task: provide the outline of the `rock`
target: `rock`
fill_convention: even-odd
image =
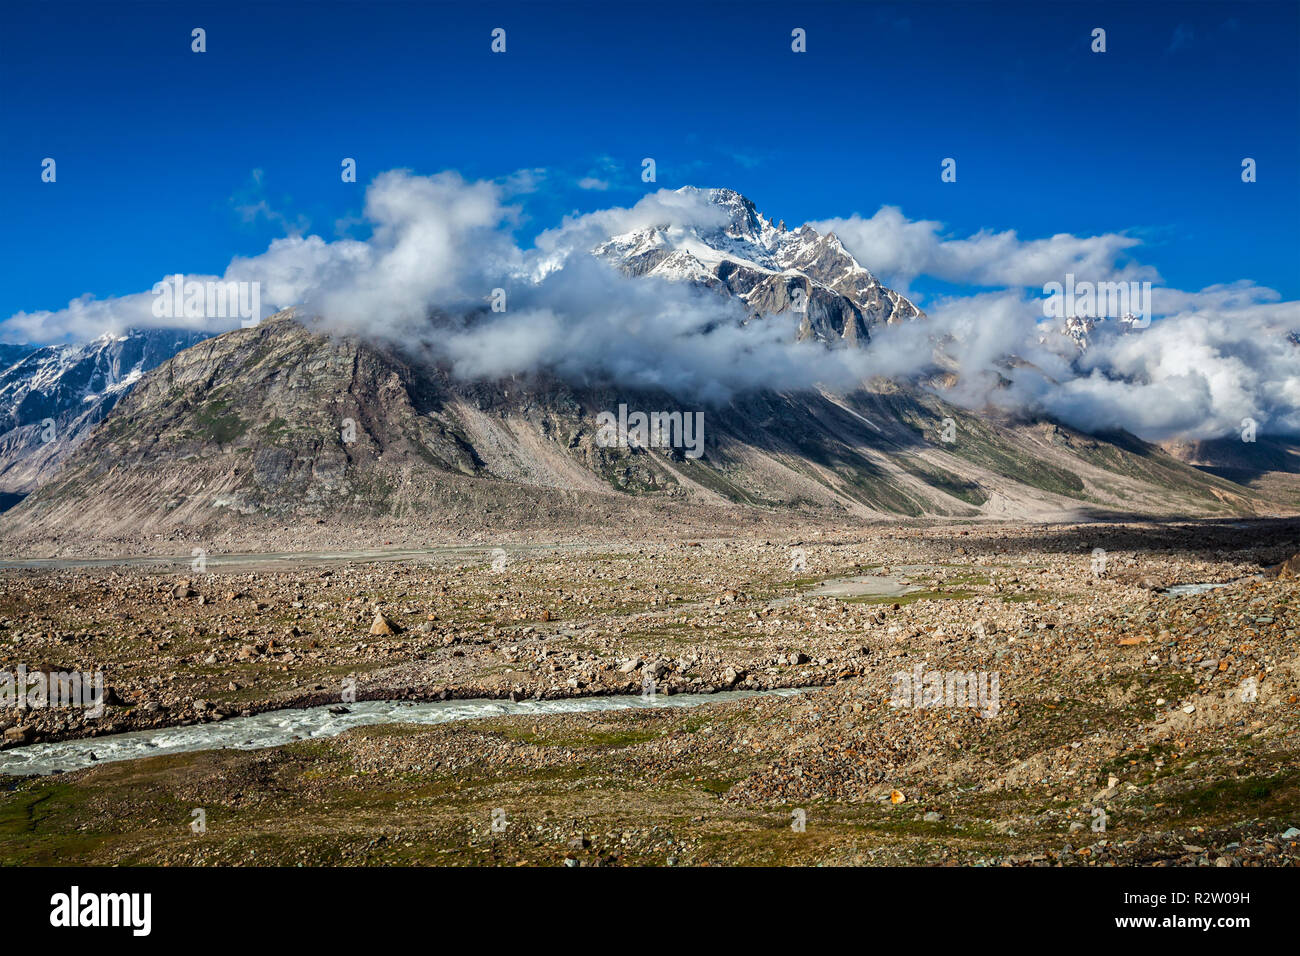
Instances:
[[[891,790],[890,797],[890,802],[896,805],[905,802],[907,798],[903,792],[896,790]]]
[[[1280,834],[1280,838],[1284,840],[1294,840],[1300,837],[1300,829],[1295,827],[1291,827]]]
[[[1300,551],[1280,564],[1267,569],[1264,575],[1267,578],[1282,580],[1295,580],[1300,579]]]
[[[944,818],[943,814],[935,811],[930,811],[924,814],[923,819],[926,822],[938,822],[943,820]]]
[[[376,612],[376,614],[369,631],[370,635],[375,636],[389,636],[397,634],[401,632],[402,628],[386,616],[381,612]]]
[[[28,739],[29,733],[26,727],[12,727],[4,731],[3,737],[4,743],[11,743],[20,744],[25,743]]]
[[[619,672],[625,674],[630,673],[640,667],[642,663],[639,658],[631,658],[626,661],[618,668]]]

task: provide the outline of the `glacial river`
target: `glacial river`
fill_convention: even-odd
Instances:
[[[652,701],[635,695],[518,701],[484,699],[420,702],[385,700],[272,711],[214,722],[36,744],[0,751],[0,773],[17,775],[65,772],[107,762],[210,749],[255,749],[282,745],[297,740],[334,736],[354,727],[386,723],[437,724],[475,718],[518,715],[545,715],[656,708],[686,708],[759,696],[787,696],[803,692],[799,688],[767,691],[730,691],[706,694],[657,695]]]

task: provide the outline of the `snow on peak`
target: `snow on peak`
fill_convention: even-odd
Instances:
[[[650,276],[705,285],[744,299],[753,315],[805,310],[799,306],[810,297],[819,315],[802,321],[800,335],[822,338],[837,337],[865,341],[869,325],[898,322],[922,315],[909,300],[887,288],[852,256],[834,233],[822,234],[808,224],[788,231],[783,220],[776,224],[743,195],[731,189],[686,186],[673,193],[687,201],[672,205],[664,214],[671,219],[608,237],[591,252],[634,276]],[[816,322],[829,323],[834,335],[825,328],[815,327]]]
[[[725,212],[721,225],[663,223],[612,236],[593,250],[597,256],[626,263],[650,252],[686,252],[698,263],[711,268],[724,261],[768,272],[796,272],[827,288],[842,280],[853,279],[864,285],[878,284],[874,276],[855,259],[833,233],[821,234],[806,224],[792,232],[757,210],[753,202],[733,189],[686,186],[675,191],[678,195],[696,197]],[[674,272],[690,271],[677,268]]]

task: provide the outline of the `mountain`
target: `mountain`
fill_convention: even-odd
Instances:
[[[1172,456],[1205,472],[1236,483],[1275,500],[1300,501],[1300,435],[1258,435],[1247,441],[1239,434],[1217,439],[1193,441],[1171,441],[1162,443],[1162,448]]]
[[[179,352],[205,338],[204,334],[158,329],[104,335],[88,344],[14,348],[22,352],[0,372],[0,494],[12,496],[29,492],[55,470],[142,376]]]
[[[291,309],[253,327],[210,338],[178,332],[137,332],[84,346],[40,348],[0,374],[0,479],[29,497],[0,517],[0,537],[10,551],[56,553],[72,550],[177,550],[178,541],[225,549],[270,550],[501,540],[509,536],[618,533],[655,528],[719,533],[773,522],[800,529],[845,518],[1075,519],[1096,515],[1248,515],[1296,508],[1296,490],[1285,484],[1242,483],[1244,472],[1197,467],[1127,433],[1090,436],[1053,421],[954,407],[922,383],[870,382],[854,390],[753,391],[704,407],[663,391],[563,381],[543,371],[495,381],[460,381],[417,334],[399,345],[324,333]],[[835,347],[871,347],[872,329],[925,316],[848,254],[834,234],[774,224],[737,192],[682,190],[716,211],[709,227],[660,223],[601,239],[589,251],[635,280],[646,275],[693,283],[746,303],[749,323],[783,312],[801,313],[797,336]],[[611,445],[601,437],[601,416],[621,409],[703,417],[700,447],[656,447],[648,435]],[[1086,323],[1065,331],[1080,342],[1111,331]],[[40,445],[41,422],[53,418],[57,441]],[[1180,455],[1202,466],[1195,450],[1179,448]]]
[[[1073,340],[1081,352],[1087,350],[1100,336],[1135,334],[1141,330],[1141,326],[1135,327],[1136,317],[1130,313],[1119,317],[1104,317],[1096,319],[1082,316],[1069,316],[1063,320],[1059,332]]]
[[[636,528],[754,527],[775,517],[805,527],[818,520],[921,516],[1039,518],[1107,513],[1250,514],[1262,504],[1248,489],[1199,471],[1128,435],[1093,438],[1052,422],[1024,422],[962,411],[921,390],[883,383],[846,394],[755,392],[704,410],[703,456],[694,459],[678,448],[602,447],[596,416],[619,408],[692,412],[670,394],[605,387],[578,388],[542,375],[491,382],[460,382],[427,356],[316,332],[284,313],[251,329],[236,330],[187,348],[144,377],[47,483],[0,518],[0,532],[11,554],[93,548],[177,550],[178,541],[228,549],[286,549],[481,540],[559,531],[627,533]]]
[[[27,344],[16,344],[0,343],[0,371],[6,370],[13,364],[32,352],[36,351],[38,346]]]
[[[763,216],[749,199],[730,189],[700,189],[686,186],[676,192],[696,197],[720,209],[722,224],[709,228],[655,225],[613,236],[592,251],[631,276],[655,276],[709,287],[747,303],[751,319],[792,310],[803,313],[797,337],[831,343],[867,344],[873,326],[910,320],[924,315],[907,298],[887,288],[846,250],[834,233],[821,234],[806,224],[793,232]]]

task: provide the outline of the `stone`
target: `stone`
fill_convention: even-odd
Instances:
[[[21,727],[11,727],[4,731],[3,737],[4,743],[12,743],[21,744],[27,741],[29,734],[27,728]]]
[[[1295,580],[1300,579],[1300,551],[1280,564],[1269,569],[1265,573],[1265,577],[1283,580]]]

